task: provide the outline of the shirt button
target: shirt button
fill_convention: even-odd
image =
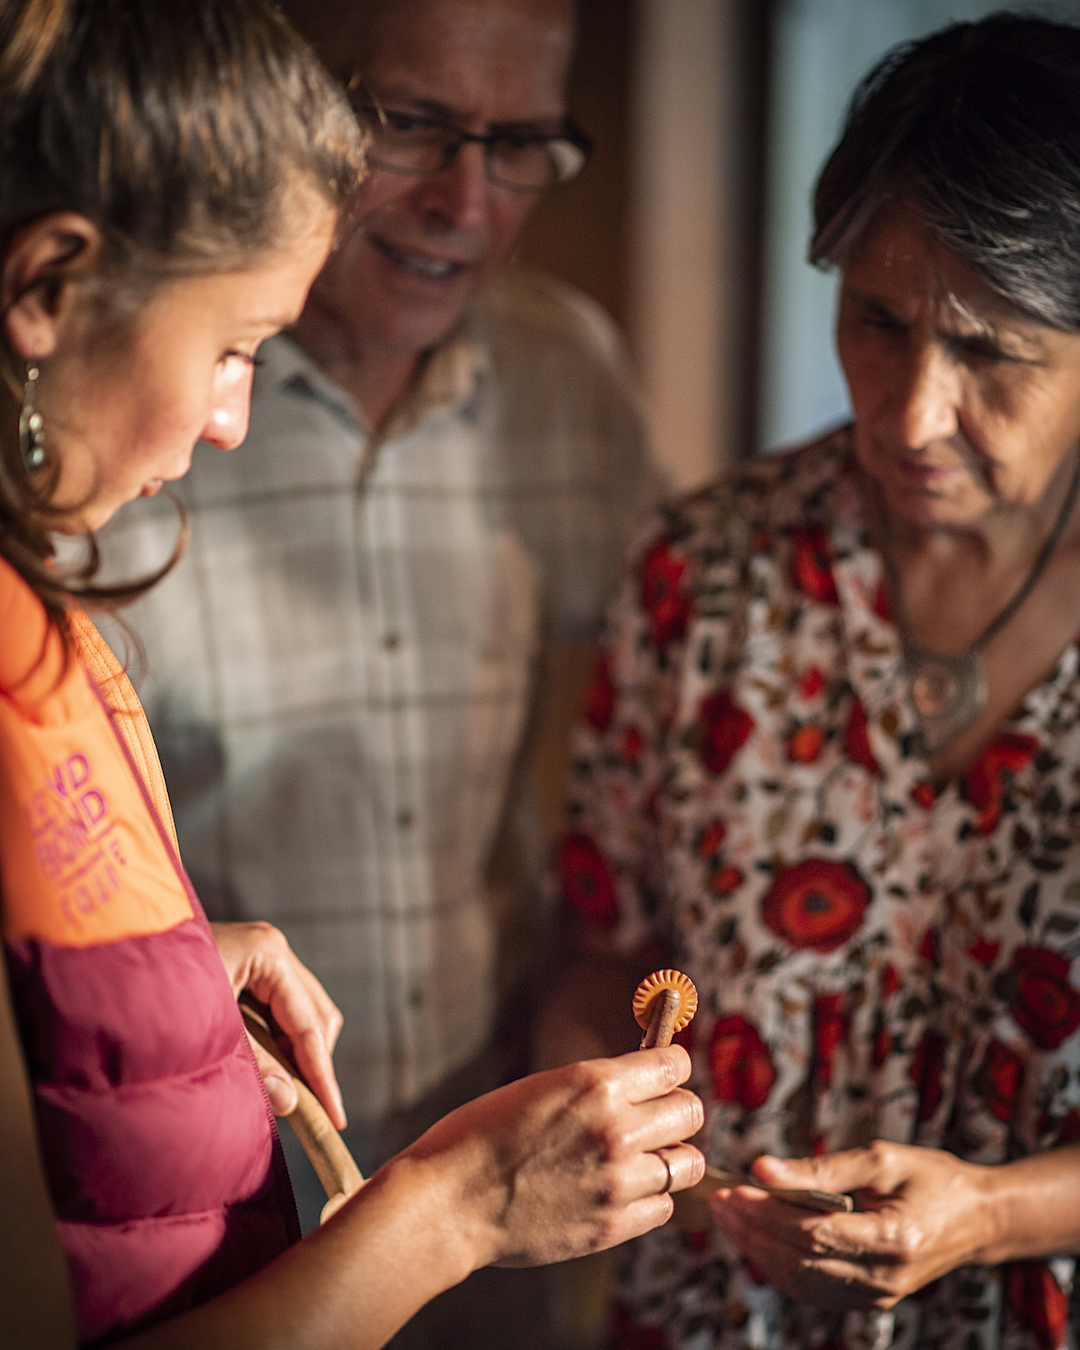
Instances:
[[[386,650],[393,651],[399,648],[402,640],[399,632],[391,630],[384,634],[383,639],[383,645]]]
[[[413,811],[407,807],[398,809],[397,818],[397,824],[400,829],[408,829],[413,823]]]

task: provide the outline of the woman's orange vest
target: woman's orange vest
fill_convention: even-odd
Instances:
[[[259,1269],[300,1235],[274,1121],[209,926],[180,864],[169,805],[152,739],[136,695],[113,656],[81,610],[71,615],[76,652],[65,669],[63,644],[34,593],[10,566],[0,559],[0,917],[10,990],[34,1098],[43,1161],[62,1243],[68,1256],[81,1340],[104,1344],[201,1303]]]

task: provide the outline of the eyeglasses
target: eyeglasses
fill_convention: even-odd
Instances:
[[[542,192],[577,179],[592,154],[592,141],[569,117],[558,132],[547,133],[509,128],[482,135],[466,132],[439,119],[383,108],[364,87],[351,80],[347,89],[351,99],[358,94],[362,99],[351,104],[368,137],[368,162],[375,167],[404,175],[435,176],[447,170],[465,143],[484,146],[485,174],[490,183],[518,192]]]

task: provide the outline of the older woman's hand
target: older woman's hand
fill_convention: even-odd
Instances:
[[[673,1209],[670,1191],[691,1187],[704,1176],[704,1156],[693,1146],[680,1142],[700,1130],[704,1111],[696,1095],[678,1086],[690,1075],[690,1059],[680,1046],[631,1053],[616,1059],[587,1061],[524,1078],[465,1105],[438,1123],[399,1158],[438,1169],[441,1190],[470,1249],[469,1268],[488,1264],[523,1265],[555,1262],[621,1243],[667,1221]]]
[[[754,1176],[766,1185],[854,1193],[860,1213],[823,1215],[795,1207],[747,1187],[718,1192],[711,1203],[717,1224],[769,1280],[797,1301],[833,1308],[885,1309],[955,1267],[982,1260],[985,1251],[1001,1239],[1005,1213],[992,1203],[996,1169],[976,1166],[939,1150],[876,1142],[867,1147],[805,1160],[783,1160],[764,1156],[755,1161]]]

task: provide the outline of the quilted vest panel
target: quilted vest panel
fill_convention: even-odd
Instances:
[[[47,1181],[70,1271],[81,1341],[104,1345],[205,1301],[262,1267],[300,1235],[273,1119],[212,934],[176,856],[160,771],[134,693],[84,617],[76,620],[81,657],[63,668],[63,654],[32,591],[0,560],[0,893],[0,915],[11,994],[32,1087]]]

